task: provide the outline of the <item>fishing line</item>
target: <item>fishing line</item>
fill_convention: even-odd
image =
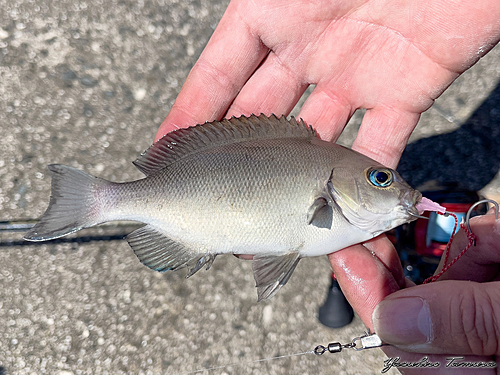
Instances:
[[[381,347],[387,345],[383,343],[379,336],[368,332],[364,332],[363,335],[353,338],[351,342],[344,344],[337,342],[332,342],[325,345],[327,346],[319,345],[314,349],[315,350],[298,353],[267,358],[240,363],[234,363],[186,372],[174,374],[177,375],[187,375],[221,369],[231,366],[243,366],[261,362],[309,354],[322,355],[327,352],[332,353],[339,353],[343,351],[343,349],[351,349],[357,351]]]
[[[445,213],[437,212],[437,214],[447,217],[452,216],[455,222],[452,233],[444,251],[444,265],[442,269],[439,273],[428,278],[424,280],[422,284],[430,283],[435,281],[445,273],[463,254],[469,249],[471,245],[470,246],[471,241],[469,241],[469,245],[448,265],[447,264],[449,256],[451,245],[453,241],[458,224],[458,220],[457,216],[453,213]]]
[[[188,372],[184,372],[175,374],[176,375],[187,375],[192,374],[212,371],[232,366],[244,366],[256,363],[273,360],[287,358],[291,357],[304,355],[308,354],[312,354],[316,353],[313,350],[309,351],[286,355],[272,357],[251,361],[240,363],[233,363],[219,366],[209,367],[211,368],[200,369]]]

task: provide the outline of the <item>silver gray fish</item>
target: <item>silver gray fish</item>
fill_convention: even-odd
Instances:
[[[295,120],[260,115],[213,122],[171,132],[154,144],[133,163],[147,177],[126,183],[109,182],[68,166],[48,165],[52,175],[52,193],[48,209],[40,220],[25,236],[26,241],[44,241],[60,237],[87,227],[114,220],[131,220],[147,224],[128,235],[126,239],[141,262],[152,269],[161,272],[188,267],[188,278],[203,267],[209,268],[217,255],[225,253],[253,255],[253,268],[259,300],[270,298],[287,282],[302,257],[324,255],[372,238],[399,225],[414,220],[419,214],[416,207],[422,195],[405,183],[398,173],[350,149],[318,139],[313,129]]]

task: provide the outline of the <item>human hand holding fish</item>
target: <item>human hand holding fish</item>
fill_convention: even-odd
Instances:
[[[356,109],[363,108],[367,110],[353,148],[389,167],[395,167],[420,114],[431,106],[433,102],[460,74],[471,66],[498,42],[500,34],[500,3],[496,1],[473,2],[462,0],[450,2],[446,1],[393,2],[389,1],[289,1],[261,0],[255,1],[233,0],[208,44],[193,68],[170,112],[157,133],[156,139],[174,129],[235,115],[257,113],[289,113],[310,83],[316,86],[297,116],[316,126],[321,139],[335,141]],[[365,324],[372,328],[371,316],[375,306],[389,294],[407,285],[396,251],[388,239],[382,236],[330,255],[330,261],[345,294]]]

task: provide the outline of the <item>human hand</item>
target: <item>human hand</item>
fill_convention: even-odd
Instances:
[[[336,140],[350,117],[358,107],[367,109],[353,148],[390,167],[395,167],[410,135],[420,116],[459,74],[471,66],[499,41],[500,29],[500,3],[495,0],[472,2],[465,0],[432,0],[414,2],[351,0],[324,1],[290,0],[233,0],[208,44],[192,70],[169,114],[160,127],[156,139],[172,130],[225,117],[263,113],[288,114],[309,84],[317,85],[297,116],[315,127],[323,139]],[[396,252],[387,239],[382,236],[363,245],[357,245],[330,255],[330,261],[345,293],[367,326],[371,327],[371,314],[376,305],[389,294],[407,285]]]
[[[439,278],[437,282],[408,288],[394,293],[385,298],[373,311],[373,328],[383,341],[393,345],[385,350],[390,357],[400,357],[402,361],[419,361],[424,356],[407,352],[445,354],[428,357],[430,362],[440,362],[443,369],[451,355],[464,355],[467,362],[494,362],[500,354],[500,260],[500,220],[495,220],[494,209],[486,215],[474,218],[470,222],[473,233],[477,236],[477,245],[469,249],[464,256]],[[455,237],[451,247],[449,259],[453,259],[466,247],[468,240],[464,232],[460,230]],[[418,373],[424,369],[405,369],[405,373]],[[497,373],[497,368],[489,370],[481,373]],[[438,268],[442,268],[442,262]],[[459,370],[455,368],[453,373]]]
[[[323,139],[336,140],[353,112],[359,108],[367,108],[354,148],[390,167],[395,167],[403,149],[420,116],[458,75],[472,65],[498,41],[500,29],[500,3],[494,0],[475,2],[464,0],[448,0],[409,2],[386,0],[348,0],[326,1],[288,0],[233,0],[202,54],[192,70],[170,112],[157,133],[157,139],[171,130],[225,117],[263,113],[288,114],[308,86],[315,83],[315,88],[298,115],[316,128]]]

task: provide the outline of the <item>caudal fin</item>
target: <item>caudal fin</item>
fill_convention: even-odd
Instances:
[[[102,218],[98,200],[95,198],[98,192],[98,189],[111,183],[107,181],[90,175],[78,169],[62,165],[54,164],[47,167],[52,173],[51,194],[49,205],[46,211],[40,220],[24,237],[25,240],[34,241],[43,241],[57,238],[97,224],[102,222]]]

